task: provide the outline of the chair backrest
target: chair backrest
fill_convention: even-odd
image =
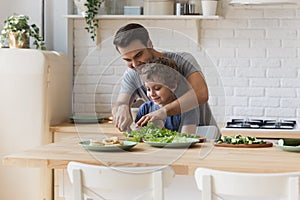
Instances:
[[[274,200],[278,199],[283,200],[283,199],[290,200],[299,200],[299,187],[300,172],[274,173],[242,173],[223,171],[215,170],[204,168],[197,168],[195,172],[195,177],[198,189],[202,191],[202,200],[221,199],[232,199],[241,200],[245,199],[250,200]]]
[[[83,200],[84,196],[94,200],[97,199],[123,199],[121,200],[130,199],[153,199],[162,200],[164,197],[164,187],[167,187],[172,181],[174,176],[174,172],[172,168],[168,166],[135,167],[111,167],[91,165],[77,162],[70,162],[67,168],[71,183],[73,184],[73,192],[74,200]]]

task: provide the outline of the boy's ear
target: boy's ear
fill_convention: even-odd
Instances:
[[[147,43],[148,47],[147,45],[148,48],[153,48],[153,45],[151,40],[149,39]]]
[[[177,83],[174,83],[172,87],[170,88],[173,93],[175,91],[177,87]]]

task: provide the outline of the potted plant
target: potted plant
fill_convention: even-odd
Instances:
[[[9,43],[9,47],[14,48],[29,48],[29,40],[31,37],[34,38],[33,45],[35,45],[37,49],[46,50],[45,44],[42,37],[39,32],[39,27],[35,24],[29,24],[29,17],[25,15],[13,15],[9,17],[4,21],[4,27],[2,31],[1,32],[1,41],[2,45],[6,39]]]
[[[98,23],[98,19],[95,18],[98,13],[99,8],[100,10],[101,4],[106,0],[74,0],[75,5],[81,10],[83,11],[82,13],[85,19],[86,23],[87,24],[85,28],[90,35],[91,33],[91,38],[94,42],[97,34]]]

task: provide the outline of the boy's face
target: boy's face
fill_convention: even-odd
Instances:
[[[165,105],[171,102],[176,98],[172,90],[168,87],[160,83],[149,81],[145,81],[145,86],[147,90],[147,95],[151,101],[160,106],[160,107]]]
[[[123,59],[126,63],[128,67],[135,70],[139,70],[138,67],[139,66],[142,64],[144,64],[150,60],[153,59],[153,54],[151,50],[151,48],[149,48],[143,45],[140,40],[134,40],[126,47],[118,47],[118,49]]]

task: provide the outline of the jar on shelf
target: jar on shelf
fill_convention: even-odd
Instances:
[[[175,4],[174,0],[144,0],[144,15],[174,15],[174,4]]]
[[[198,14],[201,15],[202,13],[202,11],[201,0],[189,0],[188,3],[189,4],[194,5],[194,14]]]
[[[107,14],[112,15],[123,15],[124,13],[124,6],[125,1],[123,0],[119,1],[121,0],[105,0],[105,5],[107,12]]]

